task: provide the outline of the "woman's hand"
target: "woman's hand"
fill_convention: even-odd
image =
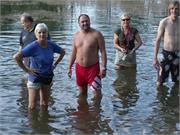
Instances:
[[[122,53],[127,53],[128,52],[127,49],[121,47],[121,49],[120,49]]]

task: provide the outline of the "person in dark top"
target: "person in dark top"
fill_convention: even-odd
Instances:
[[[123,14],[121,17],[121,24],[120,28],[117,29],[114,33],[114,46],[116,50],[115,67],[117,69],[121,69],[119,68],[123,66],[128,67],[136,67],[136,53],[135,51],[142,45],[142,41],[138,31],[137,29],[130,26],[130,16],[127,14]],[[136,40],[137,44],[135,44],[135,42]]]
[[[28,44],[36,40],[36,35],[35,37],[34,30],[36,25],[33,18],[30,14],[26,13],[23,13],[20,18],[20,22],[23,28],[23,29],[20,34],[20,36],[19,43],[20,41],[19,51],[20,51]],[[23,61],[26,65],[29,65],[29,58],[24,58]]]

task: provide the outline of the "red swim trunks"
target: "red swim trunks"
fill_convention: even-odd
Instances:
[[[77,62],[76,64],[76,81],[78,86],[81,86],[90,85],[90,86],[92,90],[100,90],[101,88],[101,79],[99,75],[100,71],[99,63],[97,63],[88,67],[84,67],[80,66]]]

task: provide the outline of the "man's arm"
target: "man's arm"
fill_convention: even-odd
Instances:
[[[75,45],[75,37],[73,40],[72,46],[72,50],[69,60],[68,71],[68,75],[71,79],[72,73],[72,67],[76,58],[76,55],[77,51]]]
[[[164,32],[164,21],[160,21],[157,33],[157,36],[155,41],[154,50],[154,52],[153,65],[156,69],[159,64],[157,57],[160,45],[161,37],[163,36]]]
[[[102,78],[106,76],[106,72],[107,68],[106,70],[107,62],[107,56],[106,52],[105,43],[103,35],[99,32],[98,41],[99,48],[101,53],[102,64],[101,75]]]

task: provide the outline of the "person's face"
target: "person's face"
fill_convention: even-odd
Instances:
[[[47,33],[46,29],[40,29],[36,31],[36,37],[38,41],[43,41],[47,39]]]
[[[90,22],[89,18],[85,16],[81,16],[79,21],[79,25],[81,29],[86,30],[88,30],[90,27]]]
[[[179,13],[179,10],[178,5],[175,5],[171,7],[170,10],[170,15],[174,18],[178,17]]]
[[[21,17],[20,20],[20,22],[23,28],[27,30],[31,28],[31,22],[27,19],[25,17]]]
[[[130,20],[130,18],[126,16],[123,16],[121,19],[121,25],[123,26],[127,26],[125,27],[129,26]]]

